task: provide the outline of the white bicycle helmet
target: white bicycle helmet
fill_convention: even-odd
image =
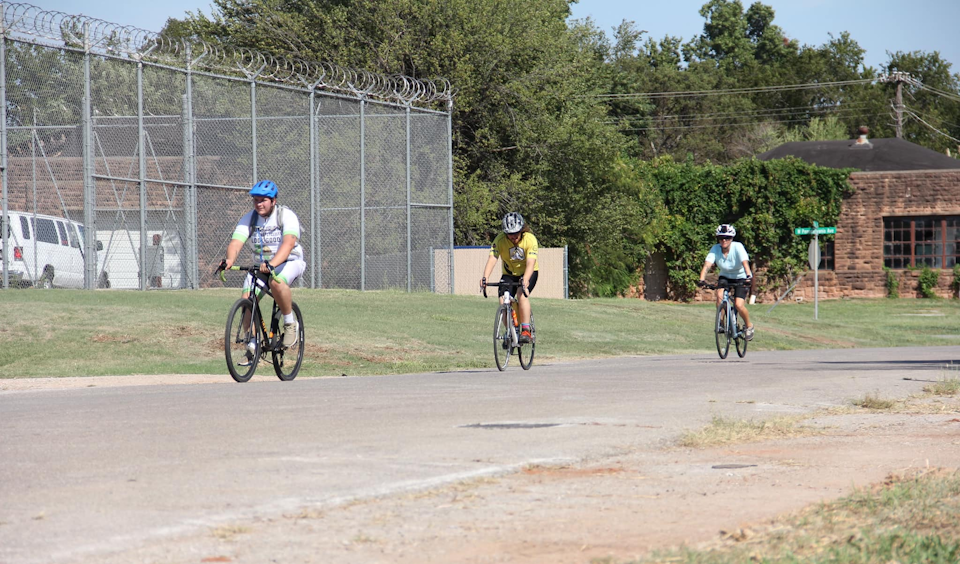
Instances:
[[[727,224],[721,224],[716,228],[715,233],[715,237],[728,237],[732,238],[736,236],[736,230],[733,225]]]
[[[517,212],[510,212],[505,215],[502,220],[502,225],[503,231],[507,234],[514,234],[520,232],[523,228],[525,224],[522,215]]]

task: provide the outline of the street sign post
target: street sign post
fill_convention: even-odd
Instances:
[[[812,227],[802,227],[794,228],[795,235],[808,235],[812,233],[813,237],[808,248],[808,262],[810,267],[814,272],[814,285],[815,319],[818,319],[818,275],[819,265],[821,261],[821,254],[818,239],[819,234],[836,234],[836,227],[820,227],[818,222],[814,221]]]

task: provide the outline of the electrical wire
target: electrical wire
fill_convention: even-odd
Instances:
[[[925,121],[919,116],[915,113],[907,109],[906,112],[921,123],[926,126],[930,129],[939,134],[960,144],[960,139],[955,138],[941,131]]]
[[[941,125],[944,125],[959,129],[960,129],[960,125],[949,122],[939,117],[933,118],[927,114],[920,110],[908,106],[904,106],[905,109],[913,112],[929,120],[935,119],[939,121]]]
[[[794,123],[805,123],[810,120],[804,119],[794,119],[792,120],[771,120],[763,122],[750,121],[748,122],[724,123],[700,125],[659,126],[636,128],[620,128],[621,131],[679,130],[719,128],[758,125],[762,123],[777,123],[781,124]],[[863,117],[874,117],[885,116],[888,114],[861,114],[851,113]]]
[[[920,86],[921,89],[926,90],[943,97],[950,99],[954,101],[960,101],[960,95],[944,91],[925,85],[921,83]]]
[[[851,110],[868,107],[868,103],[851,105],[818,106],[814,105],[787,107],[789,108],[757,109],[728,112],[719,112],[703,114],[674,114],[661,116],[644,114],[630,114],[616,116],[603,120],[607,123],[615,123],[625,120],[644,120],[667,121],[673,119],[698,120],[710,119],[720,117],[774,117],[796,113],[802,110],[811,113],[825,113]]]
[[[857,79],[859,80],[824,82],[774,86],[725,89],[717,89],[696,91],[662,92],[633,93],[613,94],[579,95],[575,97],[588,97],[610,99],[617,99],[643,97],[654,98],[673,97],[671,98],[702,96],[772,92],[779,92],[797,90],[816,89],[839,86],[872,83],[876,79]]]

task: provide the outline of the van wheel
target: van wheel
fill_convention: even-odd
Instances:
[[[45,269],[41,277],[38,281],[37,286],[43,289],[53,289],[54,271],[53,267],[48,265]]]
[[[107,272],[101,272],[98,283],[98,288],[105,289],[109,289],[111,286],[108,276]]]

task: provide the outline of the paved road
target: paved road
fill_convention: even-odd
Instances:
[[[538,366],[526,373],[518,368],[376,377],[307,379],[284,383],[259,375],[249,384],[140,386],[0,393],[0,564],[67,562],[134,546],[148,539],[174,536],[249,517],[274,515],[304,507],[323,508],[356,499],[425,488],[457,480],[509,472],[532,463],[557,463],[608,456],[634,448],[647,448],[673,440],[682,430],[698,428],[714,415],[755,418],[843,404],[872,392],[883,397],[904,397],[949,374],[946,364],[960,360],[960,346],[945,347],[749,353],[746,359],[719,360],[715,354],[677,357],[624,358]]]

